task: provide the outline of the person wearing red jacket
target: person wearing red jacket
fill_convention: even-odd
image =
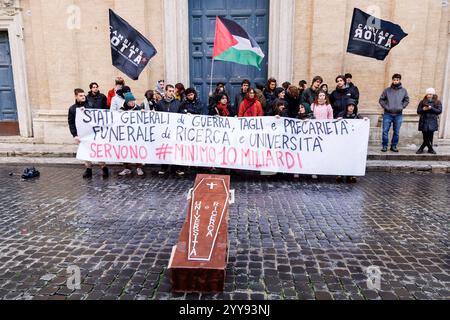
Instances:
[[[117,77],[115,80],[115,87],[111,89],[108,93],[107,98],[107,104],[108,110],[111,106],[111,102],[113,98],[116,94],[117,90],[121,89],[125,84],[125,82],[123,78],[121,77]]]
[[[238,117],[260,117],[264,116],[264,112],[263,111],[262,106],[258,99],[257,99],[255,90],[253,88],[249,88],[246,95],[244,100],[240,105],[239,110]]]

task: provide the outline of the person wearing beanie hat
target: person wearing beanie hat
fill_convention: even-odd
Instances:
[[[131,101],[136,101],[135,97],[134,97],[133,93],[129,92],[127,92],[127,94],[126,92],[124,96],[125,102],[126,104],[130,102]]]
[[[346,104],[345,111],[341,112],[338,116],[338,120],[347,119],[362,119],[362,118],[358,112],[358,110],[357,101],[353,99],[349,99]],[[356,183],[357,181],[356,177],[352,176],[347,176],[349,177],[345,177],[347,183]],[[338,176],[335,180],[339,183],[344,181],[344,177],[340,176]],[[368,121],[369,119],[368,118],[364,118],[364,120]]]
[[[434,95],[432,96],[436,95],[436,92],[434,88],[430,88],[426,90],[426,95]]]
[[[123,111],[144,111],[141,107],[141,106],[136,103],[136,99],[132,93],[131,92],[127,92],[124,96],[124,102],[120,110]]]
[[[417,112],[420,116],[419,125],[419,131],[421,131],[423,135],[423,143],[419,149],[416,153],[421,155],[424,151],[425,147],[429,148],[428,149],[428,153],[433,154],[437,154],[433,147],[433,140],[434,132],[438,130],[438,118],[442,111],[442,103],[438,99],[435,89],[430,88],[426,90],[426,94],[422,101],[419,103],[418,107]]]
[[[358,109],[356,101],[353,99],[348,99],[347,104],[346,102],[345,110],[340,113],[337,118],[340,119],[361,119],[361,117],[358,112]]]
[[[138,111],[143,112],[145,111],[141,106],[136,103],[136,99],[132,92],[126,92],[124,95],[124,102],[121,108],[120,107],[120,111]],[[131,166],[132,165],[128,163],[124,163],[124,167],[123,171],[119,173],[119,176],[127,176],[132,174]],[[143,170],[144,164],[137,164],[136,167],[136,171],[138,176],[144,176],[144,173],[145,174]]]

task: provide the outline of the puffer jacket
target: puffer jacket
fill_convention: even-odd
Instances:
[[[419,125],[419,131],[426,132],[434,132],[439,130],[439,124],[438,117],[442,112],[442,106],[441,102],[435,99],[431,102],[427,101],[422,101],[419,103],[417,112],[420,116]],[[426,112],[423,108],[430,105],[431,109]]]

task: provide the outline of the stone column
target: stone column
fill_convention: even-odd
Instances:
[[[293,61],[294,39],[294,34],[295,0],[270,0],[270,7],[269,34],[269,56],[268,77],[274,77],[280,82],[288,81],[293,82]]]
[[[443,112],[441,116],[440,126],[439,137],[445,139],[450,139],[450,109],[449,111],[450,103],[450,20],[449,23],[449,36],[448,55],[446,68],[446,72],[444,84],[444,89],[442,101],[443,105]]]
[[[175,85],[179,81],[187,86],[190,86],[189,65],[189,17],[188,0],[163,0],[163,6],[164,16],[163,31],[164,37],[163,41],[164,45],[165,65],[165,79],[166,83]]]

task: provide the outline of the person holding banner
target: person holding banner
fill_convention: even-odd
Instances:
[[[394,74],[392,77],[392,83],[390,87],[384,90],[379,100],[380,106],[384,109],[383,124],[382,152],[387,152],[388,146],[389,132],[392,124],[394,132],[391,143],[391,151],[398,153],[399,151],[397,148],[399,141],[401,127],[403,119],[403,110],[409,105],[410,99],[407,90],[403,87],[401,81],[403,77],[399,74]]]
[[[289,117],[288,109],[286,106],[285,102],[281,101],[283,100],[279,100],[277,101],[276,101],[274,106],[273,109],[274,116],[278,119],[282,117]]]
[[[310,107],[314,115],[314,118],[318,120],[330,120],[334,119],[332,106],[330,104],[329,99],[325,92],[320,91],[317,95],[315,99],[315,100]],[[318,175],[312,175],[313,180],[314,179],[318,179]]]
[[[179,113],[191,115],[199,115],[206,114],[206,112],[204,108],[204,106],[199,99],[196,90],[193,88],[189,88],[185,90],[185,100],[181,102]]]
[[[76,143],[80,145],[80,138],[78,137],[78,133],[76,125],[76,113],[78,108],[84,111],[86,103],[86,97],[85,93],[83,89],[78,88],[74,90],[75,100],[75,104],[69,108],[68,117],[68,122],[70,131],[73,136]],[[83,175],[83,179],[88,179],[92,178],[93,174],[92,168],[93,164],[90,162],[85,162],[86,169]],[[105,163],[100,163],[102,171],[102,176],[106,179],[109,175],[109,171]]]
[[[255,91],[253,88],[249,88],[247,92],[246,96],[244,100],[240,105],[239,110],[238,117],[260,117],[264,116],[264,114],[261,103],[257,100]]]
[[[311,109],[314,115],[315,119],[320,120],[330,120],[334,119],[333,113],[333,109],[325,92],[321,92],[316,96],[315,100],[311,106]]]
[[[275,89],[275,98],[272,102],[272,107],[271,105],[272,112],[271,110],[270,116],[272,116],[274,115],[274,111],[275,105],[276,104],[281,101],[282,102],[283,102],[286,108],[288,108],[288,104],[286,101],[286,92],[284,88],[280,87],[279,87]],[[267,113],[266,116],[268,116]]]
[[[181,102],[175,99],[175,87],[169,83],[165,88],[165,92],[162,100],[157,105],[156,111],[161,112],[178,113],[180,112]],[[162,165],[158,173],[160,175],[164,175],[171,169],[171,165]],[[176,166],[173,166],[172,169],[176,170],[176,174],[179,176],[183,176],[184,172]]]
[[[419,125],[419,129],[423,134],[423,143],[417,152],[417,154],[422,154],[426,146],[428,149],[428,153],[433,154],[437,154],[433,147],[433,140],[434,132],[438,130],[439,126],[438,121],[438,117],[442,112],[442,103],[438,99],[435,89],[431,88],[426,90],[426,95],[423,100],[419,103],[418,107],[417,112],[420,116]]]
[[[212,116],[233,117],[232,110],[229,97],[226,93],[221,94],[223,95],[218,95],[216,96],[217,102],[215,105],[210,106],[209,111],[209,115]]]
[[[131,92],[129,92],[124,95],[124,103],[122,107],[120,109],[121,112],[128,111],[136,111],[143,112],[145,111],[142,107],[137,104],[136,105],[136,100],[134,96]],[[127,163],[124,163],[124,167],[123,171],[119,173],[119,176],[127,176],[132,174],[131,165]],[[136,171],[138,176],[144,176],[144,173],[145,174],[143,170],[144,164],[137,164],[137,167]]]
[[[300,104],[299,109],[299,111],[296,117],[297,119],[305,121],[311,120],[315,119],[314,114],[314,113],[306,109],[304,105],[302,104]]]
[[[342,112],[338,115],[338,120],[348,119],[349,120],[362,119],[362,118],[358,112],[358,108],[356,100],[351,99],[350,98],[346,104],[346,110]],[[346,182],[349,183],[356,183],[357,181],[356,177],[352,176],[348,177],[346,177]],[[337,182],[340,183],[344,181],[344,177],[340,176],[339,175],[336,179]],[[364,120],[368,121],[368,118],[364,118]]]

